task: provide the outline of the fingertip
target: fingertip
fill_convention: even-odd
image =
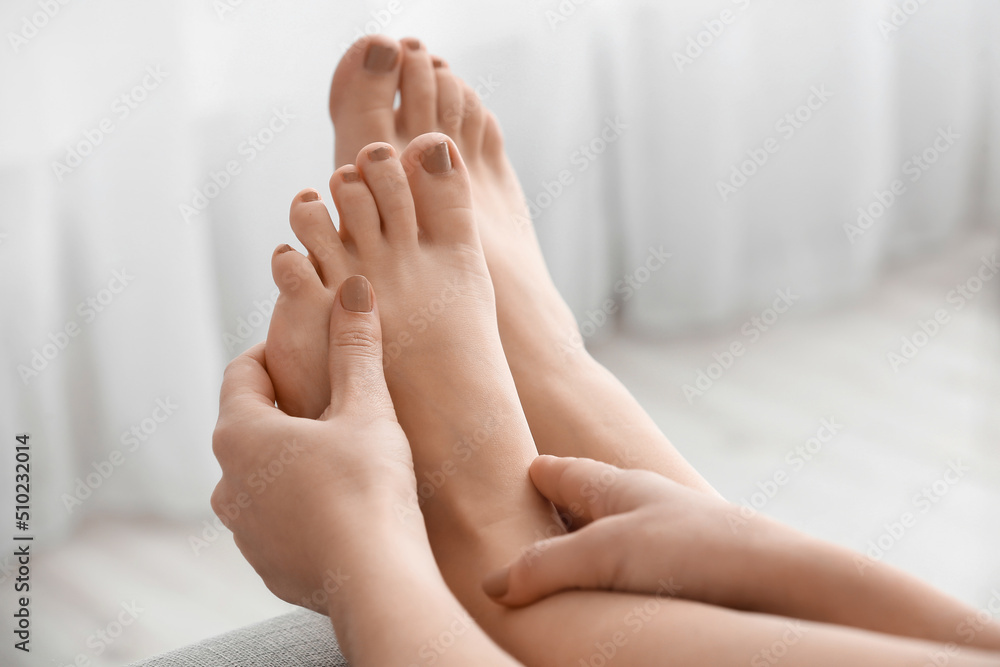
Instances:
[[[499,602],[507,595],[509,588],[510,565],[486,575],[482,583],[482,587],[487,596]]]

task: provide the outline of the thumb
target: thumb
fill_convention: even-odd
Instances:
[[[385,381],[382,362],[382,343],[380,322],[372,288],[368,280],[362,275],[355,275],[346,279],[340,287],[331,312],[329,342],[329,366],[331,381],[331,404],[324,418],[329,418],[345,411],[370,411],[374,408],[393,410]]]
[[[621,519],[615,517],[597,521],[576,532],[535,543],[522,551],[522,555],[507,566],[488,575],[483,582],[483,591],[496,602],[509,606],[523,606],[560,591],[570,589],[616,589],[619,583],[615,579],[626,554],[619,546],[623,542],[615,537],[615,531],[620,532]]]

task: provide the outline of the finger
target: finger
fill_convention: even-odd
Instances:
[[[622,571],[618,562],[628,555],[618,548],[623,542],[618,536],[620,522],[614,518],[593,523],[580,531],[536,543],[508,566],[491,574],[484,579],[483,590],[497,602],[509,606],[523,606],[560,591],[571,589],[618,589],[620,582],[615,581],[616,573]]]
[[[629,511],[654,498],[658,476],[647,471],[627,470],[591,459],[542,455],[534,460],[529,469],[530,476],[536,488],[565,514],[569,514],[577,526],[611,515]]]
[[[374,411],[393,411],[384,376],[380,322],[372,288],[365,276],[357,275],[346,279],[340,288],[332,309],[330,325],[329,356],[331,379],[331,405],[324,417],[329,418],[346,411],[370,415]]]
[[[265,351],[264,344],[260,343],[245,352],[230,362],[225,371],[220,394],[220,417],[236,413],[243,417],[243,411],[249,409],[274,408],[275,398],[274,388],[266,369]]]

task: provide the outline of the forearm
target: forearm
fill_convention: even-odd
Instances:
[[[994,621],[986,623],[976,620],[976,610],[895,568],[869,559],[858,553],[786,529],[767,531],[752,543],[753,556],[747,560],[750,566],[744,577],[751,583],[752,594],[747,606],[760,610],[805,619],[856,627],[885,633],[1000,651],[1000,626]]]
[[[440,574],[423,531],[422,522],[419,530],[363,525],[353,532],[343,532],[350,538],[337,545],[328,568],[341,573],[339,587],[329,598],[328,611],[342,649],[350,664],[357,667],[391,665],[435,664],[444,667],[472,664],[511,667],[518,664],[491,641],[453,596]]]

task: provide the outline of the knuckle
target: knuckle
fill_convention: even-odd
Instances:
[[[381,348],[379,338],[371,328],[364,327],[342,329],[331,334],[331,341],[337,348],[359,354],[370,356],[380,354]]]
[[[220,419],[215,428],[212,435],[212,447],[213,453],[216,458],[221,464],[225,459],[228,452],[233,438],[231,433],[232,429],[228,421]]]

